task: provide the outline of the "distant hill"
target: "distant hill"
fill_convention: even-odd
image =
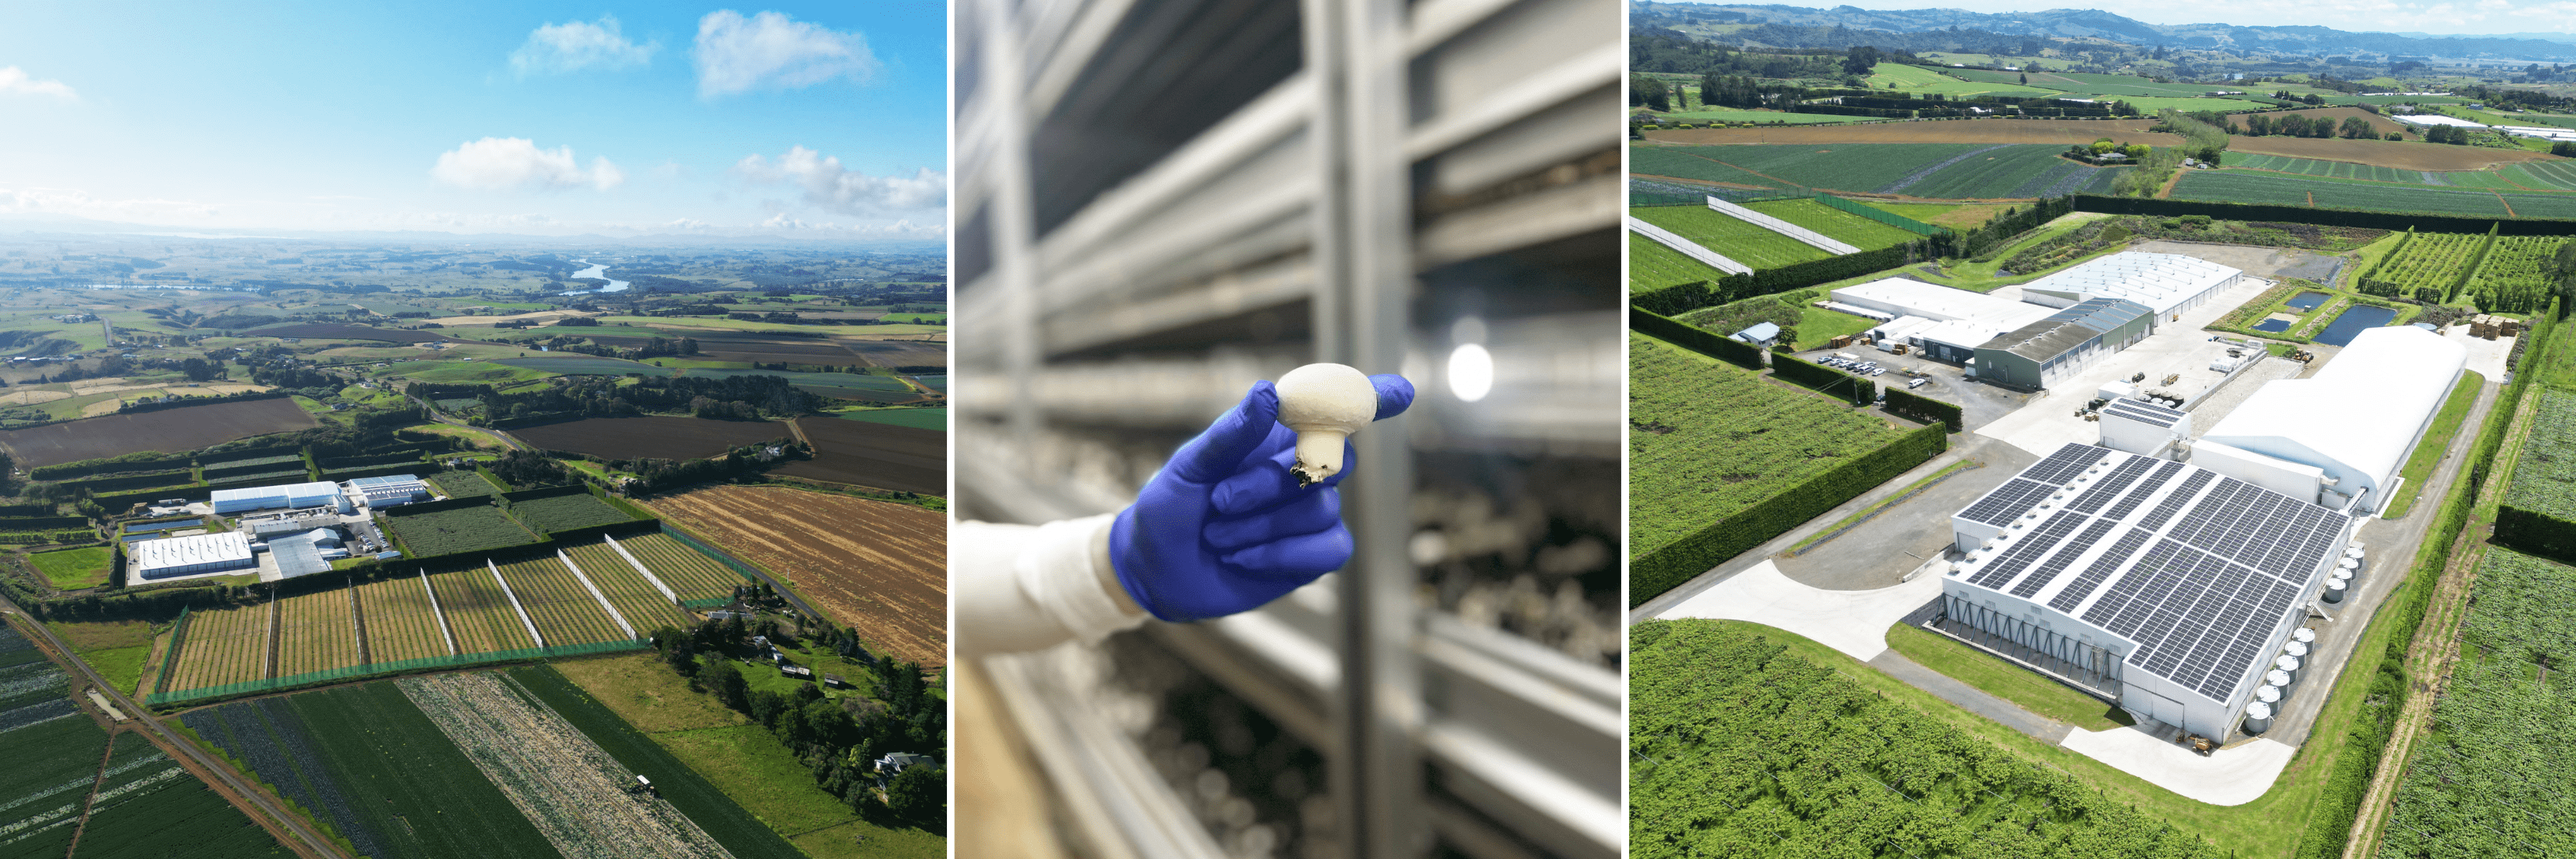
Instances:
[[[1756,24],[1762,32],[1740,31],[1731,36],[1779,46],[1793,38],[1812,46],[1834,46],[1834,29],[1905,34],[1950,30],[1979,31],[2005,37],[2093,38],[2133,45],[2315,56],[2366,54],[2421,58],[2482,58],[2552,62],[2575,61],[2574,35],[2519,33],[2502,36],[2452,36],[2346,31],[2314,26],[2242,26],[2223,24],[2154,25],[2101,10],[2070,9],[1994,14],[1952,9],[1874,10],[1843,6],[1828,9],[1777,5],[1739,5],[1643,2],[1632,4],[1632,22],[1638,26],[1672,26],[1689,23]]]

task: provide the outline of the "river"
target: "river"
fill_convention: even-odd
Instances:
[[[609,280],[607,286],[594,290],[579,290],[560,293],[564,295],[576,295],[625,291],[629,286],[629,282],[605,278],[605,264],[590,264],[589,268],[577,272],[570,277],[577,279],[604,279]],[[573,261],[588,264],[586,258]]]

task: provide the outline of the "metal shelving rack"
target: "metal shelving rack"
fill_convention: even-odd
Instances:
[[[1557,609],[1619,623],[1617,506],[1625,372],[1620,302],[1623,9],[1615,0],[1302,0],[1096,0],[1060,3],[960,0],[955,27],[956,505],[961,518],[1032,522],[1118,510],[1171,450],[1260,379],[1318,359],[1407,374],[1423,393],[1407,417],[1356,438],[1361,465],[1343,491],[1358,550],[1350,567],[1261,610],[1192,626],[1153,624],[1140,633],[1324,759],[1327,837],[1301,840],[1307,856],[1615,857],[1621,854],[1624,720],[1615,646],[1551,645],[1444,608],[1427,571],[1470,567],[1441,553],[1469,540],[1427,527],[1450,497],[1500,509],[1520,498],[1552,499],[1463,577],[1557,582]],[[1201,857],[1255,854],[1161,775],[1137,742],[1152,703],[1120,692],[1103,648],[1071,646],[983,663],[1054,790],[1059,821],[1084,856]],[[1448,376],[1453,350],[1472,343],[1492,356],[1491,392],[1467,397]]]

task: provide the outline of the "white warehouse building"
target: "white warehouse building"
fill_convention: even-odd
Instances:
[[[192,574],[253,568],[258,565],[246,536],[238,532],[221,532],[207,534],[139,541],[128,545],[130,568],[137,579],[152,580]]]
[[[2057,313],[2054,308],[1902,278],[1891,278],[1832,290],[1827,308],[1881,321],[1870,334],[1882,344],[1905,343],[1938,360],[1962,364],[1973,358],[1975,349],[1999,336],[2039,322]]]
[[[2194,465],[2081,444],[2068,444],[1953,516],[1954,541],[1968,555],[1944,577],[1940,628],[2117,701],[2135,714],[2211,738],[2227,738],[2348,545],[2355,518]]]
[[[2307,502],[2337,508],[2381,509],[2397,488],[2399,470],[2465,370],[2467,351],[2463,345],[2412,325],[2366,329],[2310,378],[2274,380],[2266,384],[2191,444],[2190,462]]]
[[[2103,256],[2022,285],[2023,301],[2062,308],[2097,299],[2119,299],[2142,305],[2154,312],[2159,322],[2177,321],[2179,313],[2198,307],[2243,283],[2243,271],[2190,256],[2132,251]]]
[[[210,495],[214,513],[221,514],[280,508],[336,507],[344,514],[353,509],[337,483],[325,481],[292,484],[234,489],[216,490]]]

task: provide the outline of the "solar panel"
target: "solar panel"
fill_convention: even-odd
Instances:
[[[2155,460],[2144,457],[2131,457],[2083,492],[2069,505],[2069,509],[2085,513],[2096,513],[2113,498],[2131,485],[2154,466]]]
[[[2134,511],[2148,498],[2170,481],[2171,477],[2182,469],[2182,463],[2167,461],[2151,475],[2143,479],[2104,515],[2117,519],[2124,519]]]
[[[2178,422],[2178,418],[2154,413],[2132,407],[2123,402],[2104,407],[2102,414],[2119,417],[2162,428],[2169,428]]]
[[[2110,453],[2109,449],[2071,442],[2021,474],[2023,478],[2062,486]]]
[[[2061,510],[1989,562],[1969,580],[1969,584],[1998,589],[2025,569],[2045,552],[2054,547],[2088,517]]]
[[[2170,592],[2188,566],[2188,559],[2183,557],[2184,547],[2170,540],[2161,540],[2084,615],[2084,619],[2114,633],[2134,640],[2138,629],[2163,595]]]
[[[2000,527],[2025,513],[2059,487],[2017,477],[1994,489],[1960,514],[1963,518]]]
[[[2049,604],[2052,609],[2070,614],[2115,570],[2142,547],[2151,536],[2150,532],[2133,527],[2109,549],[2098,556],[2077,579],[2053,598]]]
[[[2195,473],[2139,521],[2139,527],[2152,530],[2163,527],[2185,505],[2215,479],[2215,473],[2204,470]]]
[[[2010,591],[2014,596],[2028,598],[2062,574],[2077,558],[2097,544],[2101,538],[2117,525],[2116,521],[2108,519],[2096,519],[2039,567],[2037,571],[2016,583]]]
[[[2175,419],[2183,417],[2186,413],[2181,410],[2145,400],[2125,397],[2112,402],[2111,405],[2125,409]]]

